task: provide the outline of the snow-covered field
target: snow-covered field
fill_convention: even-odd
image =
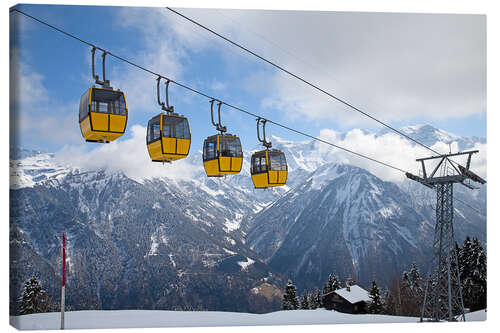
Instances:
[[[70,329],[126,328],[180,327],[244,326],[261,325],[296,325],[319,324],[352,324],[375,323],[416,323],[419,318],[381,315],[351,315],[322,309],[312,310],[281,311],[265,314],[258,314],[202,311],[198,312],[132,310],[110,311],[85,311],[65,312],[65,328]],[[28,330],[46,329],[60,329],[60,313],[45,313],[20,316],[10,316],[10,324],[18,329]],[[481,321],[486,320],[486,311],[478,311],[466,315],[466,321]]]

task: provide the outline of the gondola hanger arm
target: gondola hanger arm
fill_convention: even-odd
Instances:
[[[95,46],[93,46],[91,51],[92,57],[92,75],[95,80],[95,82],[103,87],[107,88],[111,88],[110,85],[110,81],[106,80],[105,63],[106,56],[108,52],[99,48]],[[102,70],[103,80],[99,80],[99,75],[95,74],[95,52],[98,48],[102,53]]]
[[[170,79],[167,79],[166,83],[165,81],[166,97],[166,102],[167,112],[172,112],[174,111],[174,107],[169,105],[169,92],[168,94],[169,89],[169,85],[171,81]]]
[[[157,101],[158,105],[160,105],[163,111],[166,111],[165,104],[165,103],[161,101],[160,94],[160,86],[161,76],[158,76],[157,79],[156,92],[157,90]]]
[[[218,118],[217,131],[218,129],[221,133],[225,133],[227,131],[227,127],[222,125],[221,122],[221,116],[220,112],[221,106],[223,103],[222,101],[219,101],[218,106]]]
[[[258,119],[257,117],[257,135],[259,142],[261,142],[265,148],[266,147],[268,149],[272,147],[272,143],[267,141],[266,138],[265,127],[267,120],[259,117]],[[260,137],[260,130],[259,126],[262,122],[262,126],[263,138]]]
[[[157,78],[157,83],[156,87],[157,93],[157,101],[163,111],[170,113],[174,111],[172,106],[169,105],[168,92],[168,90],[170,81],[168,78],[165,84],[166,85],[165,94],[166,102],[162,102],[161,100],[160,91],[160,82],[162,78],[163,77],[159,76]]]
[[[215,99],[211,99],[210,101],[211,107],[211,121],[214,127],[215,125],[216,129],[216,130],[221,132],[221,134],[225,133],[227,131],[227,127],[226,126],[222,126],[221,121],[221,117],[220,112],[221,106],[223,103],[222,101],[218,101],[218,121],[219,122],[215,123],[213,113],[213,105],[216,100]]]

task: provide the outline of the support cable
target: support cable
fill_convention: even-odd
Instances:
[[[480,215],[486,218],[486,216],[480,211],[476,208],[472,206],[466,202],[460,199],[459,199],[455,196],[454,195],[454,200],[458,201],[459,202],[473,210]]]

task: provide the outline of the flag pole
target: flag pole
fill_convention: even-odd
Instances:
[[[65,300],[65,291],[66,269],[66,239],[65,234],[63,231],[62,238],[62,274],[61,295],[61,330],[64,330],[64,320]]]

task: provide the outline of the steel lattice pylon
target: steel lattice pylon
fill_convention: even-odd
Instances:
[[[433,321],[439,321],[446,320],[450,321],[461,320],[465,321],[465,312],[462,295],[457,254],[455,248],[455,241],[453,227],[453,187],[454,183],[459,183],[471,189],[475,189],[470,182],[486,183],[487,182],[470,170],[471,156],[479,151],[471,151],[447,154],[417,159],[421,164],[422,177],[407,173],[405,174],[409,178],[437,191],[436,219],[431,262],[429,268],[429,275],[426,285],[424,300],[422,306],[420,321],[428,320]],[[468,155],[465,167],[449,159],[454,157]],[[429,175],[427,172],[425,162],[432,160],[439,160]],[[442,170],[440,175],[437,171]]]
[[[461,285],[459,275],[457,254],[455,250],[455,241],[453,227],[453,183],[446,183],[442,184],[436,184],[437,197],[436,214],[436,220],[433,246],[433,250],[429,277],[427,283],[421,315],[421,321],[426,320],[436,321],[447,320],[465,320]]]

